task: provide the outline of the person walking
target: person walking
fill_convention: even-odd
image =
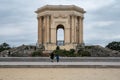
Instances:
[[[55,61],[54,60],[54,55],[53,51],[50,55],[51,62]]]
[[[59,61],[59,56],[60,55],[56,54],[56,59],[58,63]]]

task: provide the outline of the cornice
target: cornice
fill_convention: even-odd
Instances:
[[[40,8],[36,9],[38,10],[34,12],[39,13],[47,10],[56,11],[62,10],[65,11],[73,10],[76,11],[83,13],[87,12],[85,11],[84,10],[84,9],[74,5],[48,5],[44,6]]]

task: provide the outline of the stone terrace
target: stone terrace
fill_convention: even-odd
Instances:
[[[12,58],[8,57],[10,58],[0,58],[0,68],[120,68],[120,57],[66,57],[68,58],[64,57],[60,58],[60,62],[57,63],[56,61],[52,62],[51,63],[49,57],[40,57],[30,58],[32,57],[24,58],[26,57],[18,58]]]

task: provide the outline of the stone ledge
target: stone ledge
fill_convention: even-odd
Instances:
[[[52,11],[57,10],[66,10],[64,11],[69,10],[74,10],[82,13],[86,13],[86,11],[84,11],[84,9],[74,5],[46,5],[42,7],[37,9],[38,10],[34,12],[37,13],[42,12],[48,10],[54,10]]]
[[[53,65],[55,66],[51,65],[53,66],[49,65],[0,65],[0,68],[120,68],[120,66],[115,65],[117,66],[106,65],[108,66],[104,65]]]
[[[55,63],[49,62],[0,62],[0,68],[120,68],[120,63],[118,62],[59,62],[61,63],[53,62]]]
[[[120,62],[120,57],[60,57],[60,62]],[[50,58],[48,57],[0,57],[0,62],[50,62]]]

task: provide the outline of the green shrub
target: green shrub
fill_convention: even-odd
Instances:
[[[0,52],[2,52],[2,51],[11,49],[10,45],[6,43],[2,43],[1,45],[0,43]]]
[[[78,51],[80,52],[76,55],[79,56],[84,57],[84,56],[88,57],[91,56],[90,52],[86,51]]]
[[[36,51],[32,53],[31,56],[34,57],[42,56],[42,51]]]
[[[92,55],[87,51],[84,51],[82,54],[82,56],[88,56],[88,57]]]
[[[70,49],[70,53],[73,54],[75,53],[75,50],[74,49]]]
[[[120,52],[120,42],[112,41],[114,42],[109,43],[106,47],[110,49],[115,50]]]
[[[59,55],[65,57],[69,56],[69,51],[60,49],[61,50],[55,50],[54,53]]]
[[[78,57],[91,56],[91,54],[87,51],[79,50],[77,54],[75,54],[75,50],[73,49],[68,50],[70,51],[63,49],[65,50],[59,49],[55,50],[54,49],[54,53],[60,55],[58,56],[67,57]]]

